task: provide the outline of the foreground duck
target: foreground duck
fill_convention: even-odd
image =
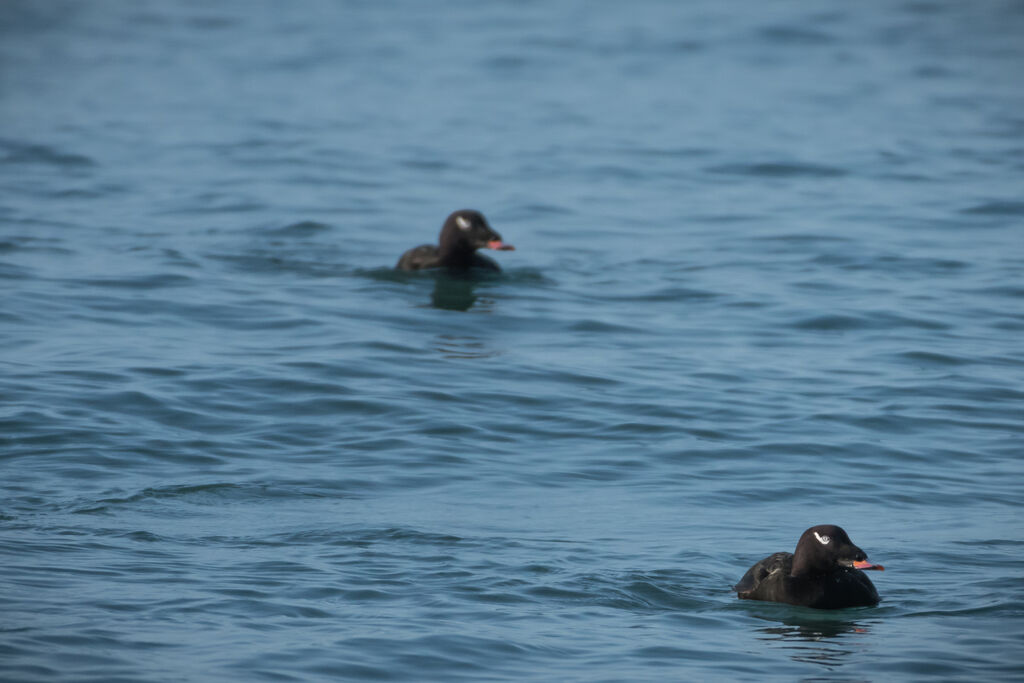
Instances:
[[[496,250],[514,250],[513,246],[503,242],[500,234],[493,230],[480,212],[472,210],[458,210],[449,215],[442,227],[438,245],[423,245],[410,249],[403,254],[396,265],[397,269],[410,271],[444,267],[456,270],[466,270],[470,268],[479,268],[494,271],[500,271],[498,264],[491,259],[476,253],[477,249],[486,248]]]
[[[819,525],[806,530],[799,539],[794,553],[777,552],[755,563],[733,588],[741,599],[768,601],[821,609],[834,609],[877,605],[879,601],[877,590],[863,570],[884,570],[882,566],[868,562],[866,553],[854,544],[842,528],[834,525]]]

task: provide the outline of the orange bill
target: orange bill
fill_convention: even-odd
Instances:
[[[855,568],[863,570],[873,570],[884,571],[884,566],[877,564],[873,564],[867,561],[856,561],[852,564]]]

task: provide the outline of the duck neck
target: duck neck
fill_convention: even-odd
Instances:
[[[455,244],[442,242],[439,248],[439,258],[441,263],[446,266],[453,267],[468,267],[472,264],[476,250],[457,242]]]
[[[794,577],[799,577],[828,574],[835,570],[835,566],[824,567],[801,558],[795,557],[793,563],[790,574]]]

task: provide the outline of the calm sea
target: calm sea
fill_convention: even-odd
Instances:
[[[1020,0],[813,2],[624,1],[4,1],[0,6],[0,673],[2,681],[304,681],[1021,680],[1024,669],[1024,7]],[[879,607],[825,612],[737,600],[730,587],[756,559],[793,546],[804,528],[837,523],[887,571],[871,575],[883,599]],[[505,272],[472,280],[391,270],[403,250],[435,239],[446,214],[464,206],[481,210],[516,251],[496,254]]]

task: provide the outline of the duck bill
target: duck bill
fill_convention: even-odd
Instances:
[[[510,244],[507,244],[500,240],[492,240],[486,243],[487,248],[495,250],[515,250],[514,246]]]
[[[873,564],[867,561],[853,561],[853,567],[857,569],[864,570],[873,570],[884,571],[884,566],[877,564]]]

